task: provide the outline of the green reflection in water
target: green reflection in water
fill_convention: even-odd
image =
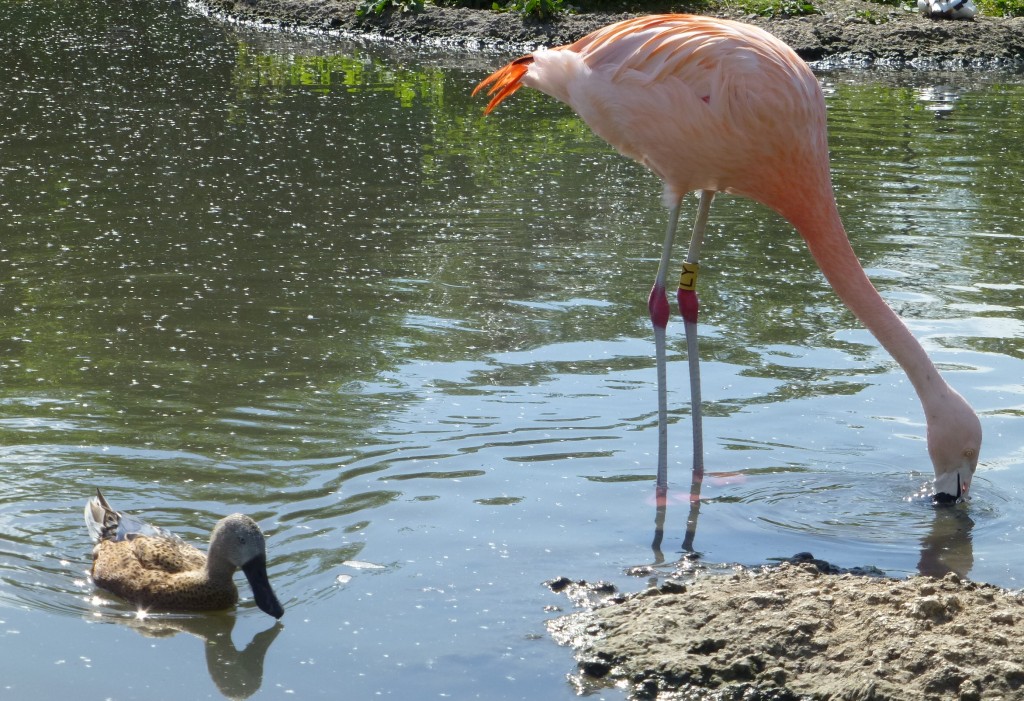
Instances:
[[[257,47],[241,41],[237,43],[236,61],[232,76],[239,100],[258,99],[272,101],[282,100],[290,88],[302,88],[321,94],[340,89],[354,93],[372,90],[393,94],[401,107],[409,108],[418,100],[439,106],[443,104],[444,92],[444,73],[441,69],[422,66],[413,68],[396,66],[357,48],[346,54],[282,54],[274,52],[263,52]]]

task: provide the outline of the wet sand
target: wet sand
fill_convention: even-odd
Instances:
[[[575,681],[583,693],[608,685],[625,685],[636,699],[703,699],[747,701],[830,700],[859,701],[914,701],[956,699],[963,701],[1010,701],[1024,698],[1024,596],[989,585],[965,581],[952,572],[940,579],[916,576],[904,581],[861,574],[825,574],[813,563],[785,564],[781,566],[738,570],[732,575],[702,574],[687,583],[671,579],[660,587],[621,597],[604,588],[558,581],[552,587],[570,592],[577,603],[594,600],[579,611],[548,622],[554,639],[575,649],[580,669]]]

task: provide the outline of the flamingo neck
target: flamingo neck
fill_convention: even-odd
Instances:
[[[921,402],[927,424],[928,450],[935,473],[934,493],[958,500],[967,493],[976,467],[982,434],[980,421],[968,402],[948,385],[922,347],[902,321],[881,297],[866,275],[848,240],[829,187],[827,191],[819,190],[817,199],[796,200],[796,205],[778,209],[801,233],[820,268],[839,296],[906,372]]]
[[[883,299],[867,276],[848,239],[833,198],[829,192],[827,207],[801,208],[795,211],[781,212],[797,229],[805,240],[814,259],[839,297],[905,371],[921,401],[927,418],[930,422],[939,403],[952,391],[920,344],[900,318]]]

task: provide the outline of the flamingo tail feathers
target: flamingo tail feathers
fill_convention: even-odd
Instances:
[[[492,85],[487,94],[491,99],[484,111],[485,115],[490,114],[503,100],[511,95],[522,86],[522,78],[527,73],[529,65],[533,63],[533,55],[526,55],[515,60],[493,73],[478,84],[473,91],[474,96],[485,87]]]

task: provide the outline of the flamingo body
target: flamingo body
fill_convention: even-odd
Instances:
[[[724,191],[749,197],[775,208],[784,196],[778,190],[778,180],[796,168],[822,167],[821,153],[827,154],[824,101],[815,77],[784,43],[750,25],[684,15],[637,18],[601,29],[569,46],[538,51],[495,73],[491,78],[510,78],[552,96],[571,106],[596,133],[623,154],[644,164],[664,181],[668,203],[694,190]],[[497,93],[487,108],[492,110],[515,89]],[[827,156],[820,177],[828,175]]]
[[[537,89],[571,106],[595,132],[622,153],[646,165],[663,180],[665,204],[673,208],[688,191],[727,192],[753,199],[773,209],[795,226],[836,293],[906,371],[921,401],[928,426],[928,448],[936,477],[934,491],[938,498],[958,499],[966,494],[976,468],[981,442],[981,423],[967,402],[945,382],[919,343],[873,287],[851,247],[836,206],[829,168],[825,103],[819,84],[808,66],[786,44],[758,28],[733,21],[689,15],[657,15],[610,24],[570,45],[533,52],[503,67],[481,82],[473,93],[491,85],[487,114],[522,85]],[[665,292],[656,281],[652,320]]]

